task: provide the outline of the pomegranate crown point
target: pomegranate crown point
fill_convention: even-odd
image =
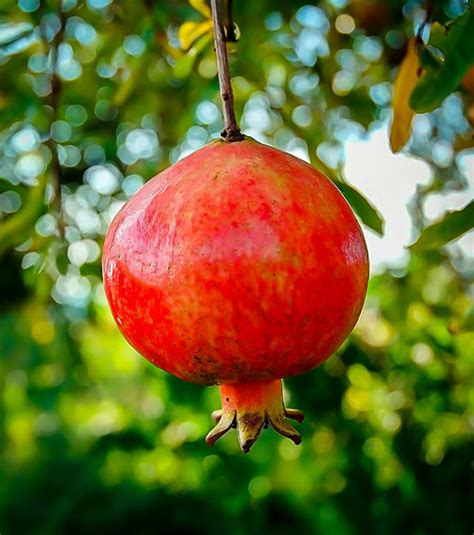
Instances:
[[[206,437],[206,442],[211,446],[231,428],[236,428],[239,444],[243,453],[248,453],[260,435],[262,430],[271,427],[277,432],[293,441],[297,445],[301,443],[301,435],[288,423],[287,418],[291,418],[299,422],[303,422],[304,416],[301,411],[294,409],[286,409],[283,402],[281,380],[276,380],[251,383],[223,385],[220,387],[223,409],[212,412],[212,418],[218,423]]]

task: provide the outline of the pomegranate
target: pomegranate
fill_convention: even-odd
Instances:
[[[362,232],[350,207],[330,180],[302,160],[249,138],[231,143],[216,140],[159,174],[130,199],[114,219],[105,240],[103,262],[105,290],[113,314],[122,333],[133,347],[156,366],[184,380],[204,385],[219,385],[223,409],[212,414],[218,423],[205,439],[211,445],[231,427],[236,427],[241,448],[247,452],[264,428],[270,426],[299,444],[301,435],[288,423],[287,417],[302,421],[302,412],[283,407],[281,378],[307,372],[329,357],[347,337],[359,316],[366,292],[368,277],[368,256]]]

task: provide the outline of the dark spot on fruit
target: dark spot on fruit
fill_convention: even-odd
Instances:
[[[216,373],[203,371],[200,371],[198,375],[199,375],[200,380],[199,382],[204,385],[215,385],[217,382],[217,377]]]

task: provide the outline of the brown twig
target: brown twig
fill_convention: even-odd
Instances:
[[[224,129],[221,133],[221,139],[228,142],[239,141],[245,138],[238,127],[235,115],[233,94],[231,82],[224,26],[221,21],[222,17],[221,4],[220,0],[211,0],[214,34],[214,40],[217,59],[218,74],[223,111],[224,119]]]

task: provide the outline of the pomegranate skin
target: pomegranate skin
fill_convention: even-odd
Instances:
[[[104,244],[103,271],[105,290],[114,317],[122,333],[135,349],[159,368],[190,382],[209,385],[270,381],[308,371],[330,356],[350,333],[359,316],[365,297],[368,279],[368,255],[361,229],[350,207],[333,183],[310,165],[286,153],[247,138],[242,141],[230,143],[214,141],[153,178],[123,207],[112,222]]]

